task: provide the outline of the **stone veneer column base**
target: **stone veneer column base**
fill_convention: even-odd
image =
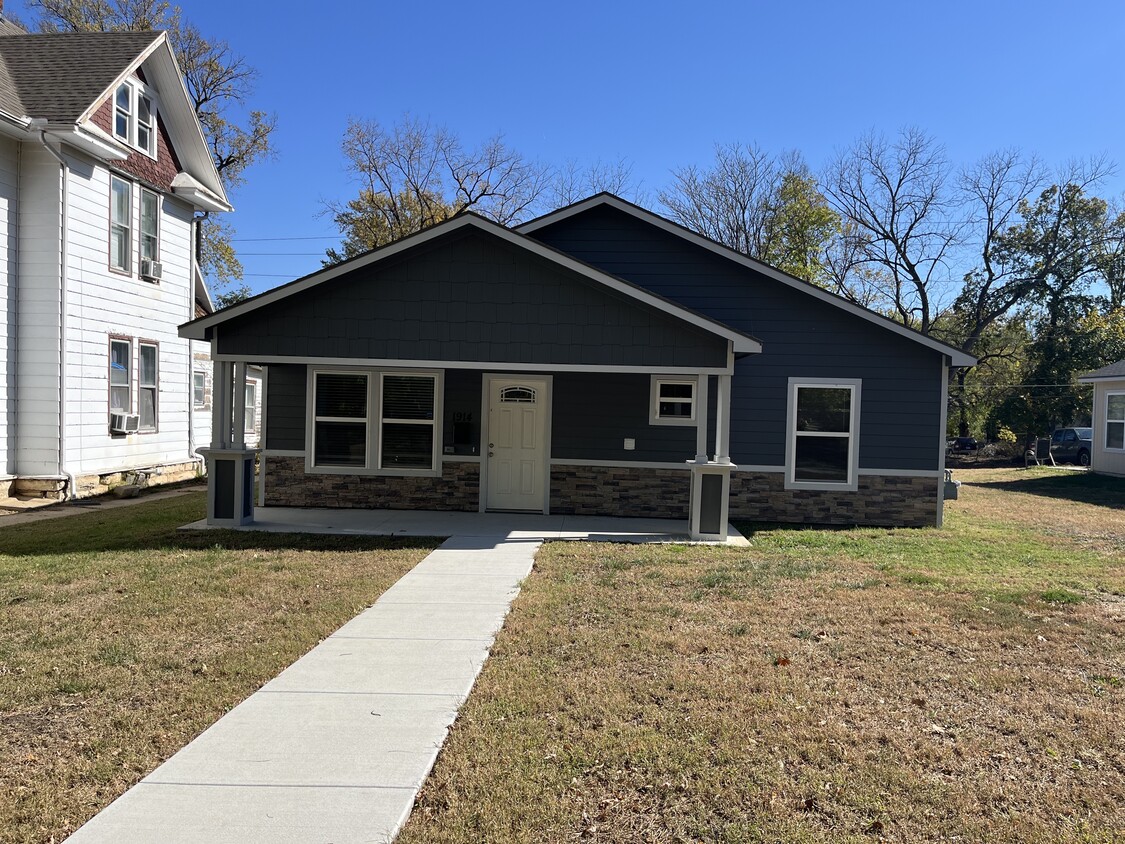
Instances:
[[[691,476],[687,470],[621,467],[551,466],[550,510],[552,514],[587,515],[681,519],[688,519]]]
[[[730,518],[754,521],[834,525],[853,525],[923,527],[936,526],[939,478],[860,475],[857,491],[785,490],[783,473],[736,472],[731,476]]]
[[[480,468],[477,462],[443,462],[441,477],[348,475],[305,473],[305,458],[262,455],[266,506],[425,510],[476,511],[479,505],[479,486]]]

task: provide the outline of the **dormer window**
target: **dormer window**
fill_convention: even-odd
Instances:
[[[156,120],[157,110],[155,100],[139,82],[129,81],[121,84],[117,89],[114,96],[114,109],[113,132],[118,139],[154,158],[156,157]]]

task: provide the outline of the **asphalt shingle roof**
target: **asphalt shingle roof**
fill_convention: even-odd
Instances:
[[[1121,360],[1110,364],[1097,370],[1087,373],[1083,377],[1103,378],[1108,377],[1121,377],[1125,378],[1125,360]]]
[[[73,123],[112,83],[121,72],[161,34],[156,32],[5,34],[6,30],[0,30],[0,109],[13,115],[47,119],[52,122]]]

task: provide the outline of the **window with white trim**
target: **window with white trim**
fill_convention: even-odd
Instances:
[[[859,381],[845,381],[839,382],[812,380],[807,381],[793,380],[790,384],[788,424],[789,434],[787,449],[787,485],[799,487],[855,489],[856,484]]]
[[[313,371],[312,376],[312,416],[309,468],[370,474],[434,474],[439,468],[440,433],[437,426],[440,413],[440,374],[396,371],[350,371]]]
[[[139,431],[155,431],[157,427],[158,397],[158,345],[141,342],[139,346],[138,399]]]
[[[650,425],[694,425],[696,418],[696,402],[698,382],[696,378],[664,378],[653,376],[651,383],[650,414]]]
[[[113,135],[120,140],[154,158],[156,157],[157,109],[154,97],[139,81],[131,80],[120,84],[114,93],[113,128]]]
[[[314,414],[312,460],[315,467],[345,467],[366,468],[368,460],[368,422],[369,374],[361,372],[314,372]]]
[[[132,226],[131,183],[115,176],[110,177],[110,268],[126,273],[131,272],[131,263],[132,247],[131,242]]]
[[[400,374],[382,373],[381,380],[379,468],[399,470],[432,470],[436,464],[435,400],[438,380],[435,375]]]
[[[205,408],[207,405],[206,397],[207,399],[207,376],[206,372],[199,370],[193,371],[193,405],[195,409]]]
[[[140,192],[140,226],[139,235],[140,257],[144,261],[159,261],[159,198],[157,194],[143,188]],[[146,271],[142,265],[142,273]]]
[[[1125,392],[1108,392],[1106,408],[1105,448],[1108,450],[1125,451]]]
[[[131,341],[124,339],[110,339],[109,384],[110,393],[109,397],[110,411],[114,413],[130,413],[132,408],[131,381]]]
[[[248,382],[245,386],[244,396],[245,404],[245,413],[244,432],[249,433],[254,432],[256,425],[257,393],[257,382]]]

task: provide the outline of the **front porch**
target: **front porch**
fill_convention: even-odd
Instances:
[[[328,535],[504,537],[509,541],[577,541],[643,543],[685,543],[699,541],[690,539],[690,523],[685,520],[628,518],[600,516],[371,509],[350,509],[265,507],[256,509],[254,521],[234,529],[280,533],[303,533]],[[728,525],[726,538],[708,543],[744,547],[750,543],[733,527]],[[183,526],[182,530],[205,530],[217,528],[205,519]]]

